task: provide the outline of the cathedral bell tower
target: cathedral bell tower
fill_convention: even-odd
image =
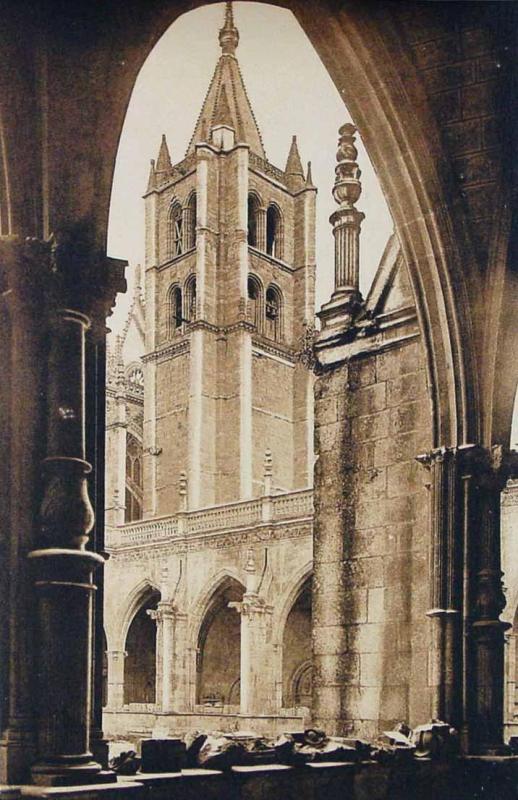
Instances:
[[[270,449],[275,467],[274,492],[304,488],[312,484],[313,459],[312,378],[300,355],[314,320],[316,188],[312,184],[310,167],[304,172],[294,136],[284,171],[268,162],[235,54],[239,40],[230,2],[226,4],[224,24],[219,33],[221,52],[185,158],[173,166],[164,136],[156,162],[152,162],[146,194],[146,337],[144,411],[144,516],[149,517],[176,513],[181,505],[179,486],[187,475],[188,508],[192,509],[249,499],[261,495],[264,452]]]

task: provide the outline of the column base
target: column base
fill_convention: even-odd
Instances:
[[[100,764],[91,760],[84,763],[77,764],[55,763],[57,764],[40,763],[33,766],[31,770],[33,784],[39,786],[48,786],[61,787],[93,784],[112,783],[116,782],[117,778],[116,774],[110,770],[103,770]]]

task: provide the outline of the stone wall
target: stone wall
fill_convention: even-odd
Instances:
[[[358,347],[354,357],[327,368],[317,379],[315,399],[315,445],[318,456],[315,479],[314,676],[315,723],[327,729],[370,737],[399,719],[415,724],[430,717],[430,703],[428,667],[429,632],[427,616],[428,604],[429,497],[424,472],[415,457],[431,447],[431,413],[426,381],[424,354],[415,321],[400,321],[372,341]]]

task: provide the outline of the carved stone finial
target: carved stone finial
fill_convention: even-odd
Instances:
[[[225,20],[223,28],[219,31],[219,41],[223,55],[232,55],[234,54],[239,42],[239,33],[234,24],[232,5],[232,2],[226,2],[225,15]]]
[[[180,510],[184,511],[188,510],[187,509],[188,481],[186,472],[181,470],[178,482],[178,490],[180,498]]]
[[[336,157],[335,180],[332,194],[339,207],[330,217],[335,239],[335,287],[330,301],[324,305],[318,315],[322,322],[322,329],[317,342],[317,350],[337,343],[350,331],[358,312],[362,307],[362,300],[359,288],[359,239],[361,223],[365,215],[356,209],[355,205],[361,194],[360,169],[357,162],[358,152],[355,145],[356,127],[349,122],[339,128],[339,139]]]
[[[270,496],[272,492],[273,460],[271,451],[267,449],[264,456],[263,489],[263,495],[266,497]]]

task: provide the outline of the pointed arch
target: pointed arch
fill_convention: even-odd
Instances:
[[[310,573],[301,584],[299,580],[295,597],[293,589],[288,600],[292,602],[287,611],[282,629],[282,644],[281,648],[282,658],[282,707],[306,706],[310,705],[312,664],[311,653],[312,646],[311,637],[312,611],[312,574]]]
[[[152,579],[144,578],[132,589],[127,598],[124,610],[122,611],[121,618],[122,621],[120,629],[119,639],[120,645],[119,649],[123,650],[126,640],[129,627],[136,614],[150,596],[157,596],[160,598],[160,588],[150,580]]]
[[[237,697],[240,675],[241,653],[241,620],[236,610],[230,607],[231,602],[241,602],[245,589],[241,582],[230,576],[221,577],[212,593],[199,624],[196,645],[196,703],[206,705],[227,705],[238,702]]]
[[[265,300],[265,334],[275,341],[281,341],[283,338],[283,313],[284,309],[283,296],[279,287],[271,282],[266,291]]]
[[[194,322],[197,317],[197,281],[196,274],[190,274],[185,282],[184,289],[184,317],[187,322]]]
[[[166,245],[167,251],[166,256],[168,260],[176,257],[182,254],[184,250],[183,241],[183,212],[182,207],[179,201],[175,199],[170,203],[167,219],[167,228]]]
[[[198,639],[200,626],[214,595],[218,593],[229,581],[234,581],[240,585],[245,591],[245,585],[241,575],[238,571],[230,568],[222,568],[208,581],[200,593],[191,610],[191,646],[196,648],[196,643]]]
[[[129,430],[126,434],[126,460],[125,464],[126,474],[125,497],[125,522],[133,522],[142,518],[143,488],[143,451],[142,440],[137,439]]]
[[[255,274],[249,273],[247,284],[248,306],[248,318],[255,326],[258,332],[262,333],[264,328],[264,289],[261,279]]]
[[[142,598],[141,604],[134,615],[128,627],[124,644],[125,657],[124,666],[124,704],[138,703],[154,704],[156,700],[157,627],[155,620],[151,615],[160,600],[160,592],[150,592]]]
[[[278,205],[271,201],[266,212],[266,252],[273,257],[282,261],[283,256],[284,244],[283,240],[284,236],[284,226],[282,213]]]
[[[248,245],[255,248],[260,249],[264,249],[264,236],[262,232],[261,218],[264,212],[262,208],[263,203],[259,193],[255,190],[248,192],[247,207],[247,217]]]
[[[170,286],[167,294],[166,307],[166,333],[168,340],[176,334],[182,331],[183,321],[183,296],[181,287],[176,282]]]
[[[183,209],[183,250],[186,252],[194,248],[196,244],[197,207],[197,198],[196,191],[193,190],[189,195]]]

